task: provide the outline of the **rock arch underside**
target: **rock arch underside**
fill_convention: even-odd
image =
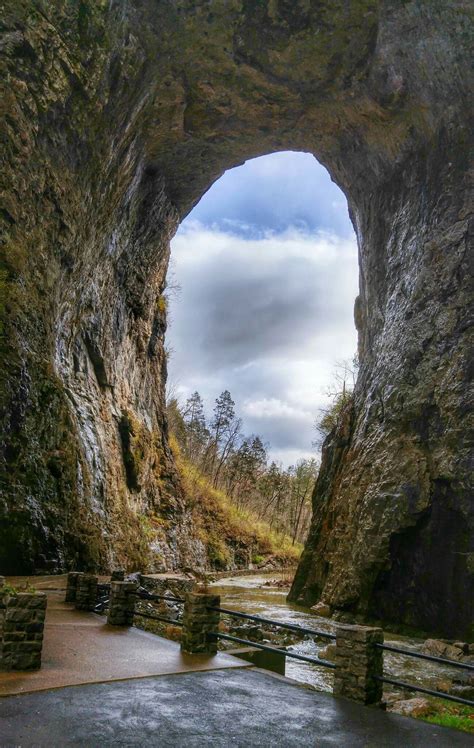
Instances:
[[[2,187],[0,276],[1,434],[0,491],[0,568],[5,572],[78,567],[108,569],[115,562],[138,563],[147,543],[146,518],[154,511],[167,518],[161,549],[171,566],[181,564],[194,537],[168,443],[164,401],[166,370],[164,308],[158,301],[165,284],[170,240],[182,219],[221,173],[249,158],[282,149],[312,152],[346,194],[360,248],[360,291],[355,310],[361,366],[353,406],[340,428],[325,441],[321,473],[314,492],[314,518],[290,597],[310,603],[322,598],[335,608],[460,636],[468,634],[474,618],[474,526],[470,472],[470,353],[469,322],[474,224],[469,179],[471,85],[468,76],[472,31],[472,3],[453,0],[206,0],[6,0],[2,6]]]

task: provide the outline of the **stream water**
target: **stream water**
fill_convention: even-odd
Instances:
[[[212,584],[212,590],[221,595],[221,606],[239,611],[335,634],[335,622],[314,615],[305,608],[286,602],[287,589],[268,585],[270,581],[284,579],[286,575],[273,572],[268,574],[256,576],[232,576],[220,579]],[[412,684],[439,689],[442,681],[450,681],[457,673],[455,669],[427,661],[386,652],[384,656],[385,674]],[[331,690],[333,675],[330,669],[287,658],[286,665],[286,675],[298,681],[310,684],[320,690]],[[307,637],[288,646],[289,650],[315,658],[332,641]],[[420,651],[423,640],[399,635],[385,631],[385,642],[394,644],[408,650]]]

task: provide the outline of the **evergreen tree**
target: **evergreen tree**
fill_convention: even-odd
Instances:
[[[206,425],[203,402],[199,393],[196,390],[187,400],[183,415],[183,418],[186,425],[187,436],[186,443],[186,452],[188,457],[192,460],[197,460],[203,453],[207,445],[209,438],[209,431]]]

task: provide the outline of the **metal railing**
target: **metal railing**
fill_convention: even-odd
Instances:
[[[315,665],[335,669],[337,665],[323,659],[301,655],[285,648],[271,646],[217,631],[210,634],[219,639],[231,641],[249,646],[265,651],[278,654]],[[335,639],[336,635],[324,632],[257,616],[243,613],[225,608],[209,606],[209,609],[231,617],[242,619],[249,620],[298,633],[305,635],[319,636],[331,639]]]
[[[180,598],[173,596],[165,595],[161,595],[150,593],[146,590],[142,588],[137,591],[137,596],[142,599],[151,601],[156,600],[162,600],[184,604],[185,600],[184,598]]]
[[[137,597],[144,602],[163,601],[167,601],[182,604],[186,601],[184,599],[168,595],[162,595],[150,593],[146,589],[142,588],[137,591]],[[135,609],[135,617],[140,617],[161,622],[166,623],[180,627],[183,626],[183,622],[177,619],[173,619],[162,615],[148,612],[145,612]]]
[[[376,680],[407,690],[418,692],[451,701],[474,707],[474,701],[458,696],[412,684],[389,677],[383,676],[375,676]],[[451,667],[459,668],[470,671],[474,671],[474,665],[423,653],[411,651],[387,644],[375,644],[377,648],[387,651],[418,659],[425,660]]]
[[[97,587],[97,595],[96,604],[94,608],[94,612],[100,614],[104,613],[109,606],[110,598],[110,584],[104,583],[106,584],[99,584]]]
[[[336,640],[336,634],[273,620],[220,607],[210,607],[209,609],[231,617],[242,619],[264,624],[302,634]],[[308,663],[334,669],[338,668],[335,664],[322,659],[301,655],[286,649],[271,646],[220,632],[212,632],[212,635],[219,639],[231,641],[273,653],[279,653],[285,656]],[[474,706],[474,701],[462,697],[407,683],[394,678],[375,676],[376,680],[408,690],[414,691],[470,706]],[[376,644],[375,646],[383,650],[419,659],[426,660],[452,667],[455,667],[474,672],[474,665],[426,654],[403,649],[389,644]]]
[[[336,670],[337,664],[321,658],[304,655],[285,648],[262,643],[231,634],[212,630],[207,636],[220,640],[231,642],[321,667]],[[266,618],[218,606],[208,606],[207,609],[229,617],[272,627],[311,637],[337,641],[337,634]],[[373,674],[373,678],[378,681],[405,690],[422,693],[434,697],[474,707],[474,701],[463,697],[408,683],[386,674],[378,675]],[[461,662],[405,649],[389,644],[376,643],[374,646],[384,651],[431,662],[446,666],[465,670],[470,672],[474,671],[474,664]],[[167,602],[181,605],[185,603],[185,599],[177,596],[151,593],[143,587],[137,590],[137,600],[144,602]],[[135,609],[134,616],[182,627],[184,624],[182,620],[165,616],[155,612]],[[95,610],[102,613],[109,605],[110,585],[101,585],[102,596],[98,600]]]
[[[427,654],[399,648],[392,645],[384,644],[376,644],[377,647],[381,649],[415,658],[426,660],[455,667],[474,671],[474,665],[469,663],[463,663],[458,661]]]
[[[158,621],[178,626],[183,626],[183,622],[176,619],[173,619],[162,616],[155,614],[151,614],[136,610],[134,614],[135,617],[140,617]]]
[[[105,598],[98,598],[98,599],[94,608],[94,612],[99,614],[104,613],[107,608],[109,607],[110,600],[109,596]]]
[[[301,655],[283,648],[274,647],[238,637],[231,635],[218,632],[212,632],[212,636],[221,639],[232,641],[265,651],[283,655],[283,656],[332,669],[336,668],[335,664],[325,660]]]
[[[286,629],[306,635],[316,636],[333,640],[336,640],[336,635],[331,633],[303,627],[296,625],[277,621],[254,615],[242,613],[225,608],[217,607],[210,607],[210,609],[233,617],[245,619],[277,627]]]
[[[474,707],[474,701],[443,692],[441,692],[410,684],[391,678],[375,676],[376,680],[381,681],[379,682],[390,684],[406,690],[424,693],[428,695]]]

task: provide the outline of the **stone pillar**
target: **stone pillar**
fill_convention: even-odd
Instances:
[[[85,575],[81,572],[69,572],[67,576],[67,584],[66,591],[65,602],[76,602],[76,597],[78,581],[79,577]]]
[[[7,596],[2,589],[4,582],[0,587],[0,670],[3,669],[3,644],[4,624],[6,612],[6,604]],[[4,577],[1,578],[4,579]]]
[[[125,577],[125,571],[121,569],[116,569],[111,572],[111,582],[118,581],[124,581]]]
[[[79,574],[77,581],[76,597],[75,606],[77,610],[90,611],[94,610],[97,600],[97,588],[98,580],[97,576],[90,574]]]
[[[113,581],[111,584],[111,591],[109,605],[109,610],[106,622],[112,625],[128,626],[132,625],[135,611],[136,593],[138,585],[136,581]]]
[[[209,634],[218,631],[220,613],[208,608],[220,606],[220,596],[203,592],[190,592],[185,595],[181,648],[183,652],[189,653],[214,655],[217,651],[217,639]]]
[[[383,684],[375,678],[383,676],[383,650],[375,645],[382,644],[384,640],[383,630],[379,628],[354,625],[341,625],[337,627],[336,634],[335,662],[336,666],[333,691],[334,695],[346,697],[365,704],[377,704],[381,701]]]
[[[0,664],[3,670],[32,670],[41,668],[41,660],[44,625],[47,601],[45,593],[39,592],[32,593],[19,593],[11,595],[4,595],[0,602],[3,606],[0,612],[0,618],[3,618],[3,627],[2,646]]]

